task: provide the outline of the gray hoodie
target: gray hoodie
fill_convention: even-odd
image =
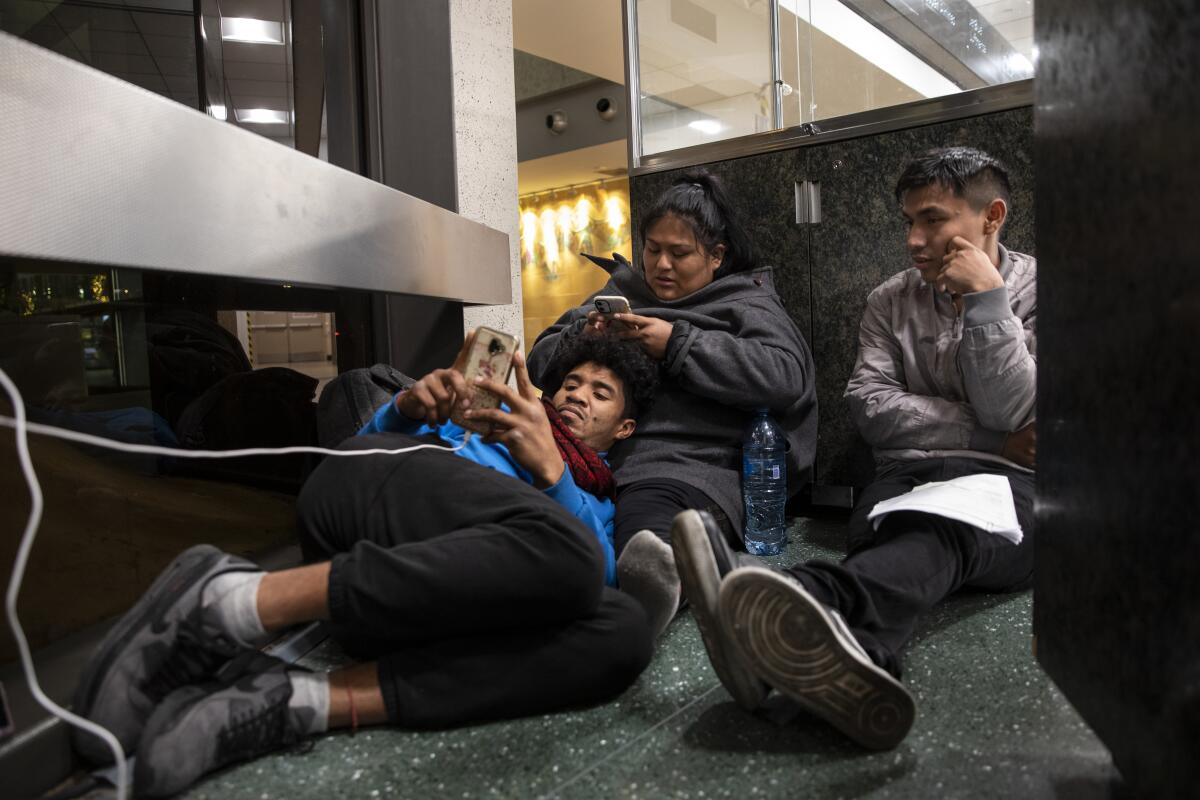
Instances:
[[[809,347],[786,312],[772,284],[770,268],[724,276],[688,296],[675,300],[660,300],[628,262],[591,259],[610,272],[610,281],[596,294],[625,296],[634,312],[674,323],[662,367],[662,382],[652,410],[640,418],[634,436],[616,445],[609,454],[618,487],[646,479],[671,478],[696,486],[717,503],[740,531],[744,516],[741,492],[741,440],[755,409],[767,407],[788,437],[789,495],[811,480],[817,429],[814,365]],[[591,298],[581,306],[570,310],[538,337],[527,359],[533,382],[547,392],[558,388],[547,384],[560,342],[581,334],[592,306]]]

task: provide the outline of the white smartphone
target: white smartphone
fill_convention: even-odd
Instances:
[[[519,340],[514,336],[485,327],[480,327],[476,330],[464,364],[455,366],[462,374],[467,384],[473,410],[497,408],[500,402],[496,395],[474,385],[475,378],[480,376],[503,383],[508,382],[512,367],[512,359]],[[452,421],[465,429],[484,434],[490,433],[490,423],[466,420],[462,415],[459,404],[455,403],[451,416]]]

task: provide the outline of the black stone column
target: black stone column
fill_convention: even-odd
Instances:
[[[1039,660],[1110,750],[1137,797],[1196,797],[1200,780],[1200,535],[1198,447],[1200,443],[1200,147],[1200,14],[1194,0],[1038,0],[1035,31],[1039,54],[1035,112],[1036,224],[1039,265],[1039,360],[1037,554],[1034,621]]]

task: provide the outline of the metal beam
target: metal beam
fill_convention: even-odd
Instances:
[[[184,272],[295,284],[351,288],[490,304],[511,303],[508,238],[505,234],[220,121],[11,36],[0,34],[0,255],[61,262]]]

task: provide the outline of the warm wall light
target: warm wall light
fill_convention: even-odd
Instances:
[[[222,39],[226,41],[256,44],[267,44],[280,45],[284,44],[282,23],[278,21],[264,20],[252,18],[230,17],[221,17]]]
[[[605,220],[608,225],[613,236],[618,237],[627,221],[622,201],[620,197],[613,194],[609,194],[604,202]]]
[[[521,237],[523,253],[527,262],[532,262],[536,256],[536,250],[538,227],[538,220],[537,215],[530,210],[526,210],[521,215]]]
[[[559,250],[556,232],[556,215],[553,209],[547,208],[542,211],[540,218],[541,224],[541,242],[546,263],[549,270],[553,274],[559,262]]]

